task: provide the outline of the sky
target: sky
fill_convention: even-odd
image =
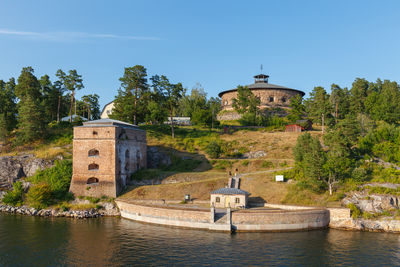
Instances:
[[[78,92],[78,96],[95,93],[99,95],[101,106],[113,100],[120,85],[119,79],[123,74],[124,68],[139,65],[146,66],[149,77],[156,74],[165,75],[174,83],[180,82],[190,90],[199,82],[210,97],[237,86],[253,83],[253,76],[260,73],[261,63],[264,73],[270,75],[269,82],[309,93],[316,86],[323,86],[329,91],[332,82],[344,87],[350,87],[355,78],[360,77],[374,82],[377,78],[400,81],[400,21],[398,15],[400,11],[400,1],[337,0],[333,1],[279,0],[274,1],[172,0],[147,1],[121,0],[108,1],[76,0],[45,1],[41,0],[0,0],[0,79],[7,80],[11,77],[18,77],[23,67],[32,65],[36,76],[49,75],[54,82],[56,70],[76,69],[83,77],[85,88]]]

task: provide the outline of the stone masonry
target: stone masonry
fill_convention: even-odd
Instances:
[[[147,160],[147,153],[146,132],[133,125],[119,121],[107,119],[102,119],[94,121],[86,122],[82,126],[74,127],[73,154],[73,173],[70,190],[76,196],[85,196],[100,197],[102,196],[115,197],[124,189],[131,174],[139,169],[146,168]]]

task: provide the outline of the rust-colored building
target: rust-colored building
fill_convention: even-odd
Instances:
[[[293,124],[289,125],[286,125],[285,130],[285,132],[300,132],[304,131],[304,128],[298,124]]]
[[[146,168],[147,159],[146,148],[147,150],[146,132],[138,128],[137,126],[120,121],[108,119],[101,119],[99,120],[84,122],[82,126],[74,127],[73,154],[73,173],[70,190],[76,196],[87,196],[100,197],[102,196],[115,197],[124,189],[131,174],[136,171],[142,168]]]
[[[264,74],[260,74],[255,76],[254,75],[255,80],[254,84],[247,85],[251,92],[260,98],[261,103],[259,107],[260,109],[267,108],[276,107],[289,108],[291,98],[297,95],[302,97],[306,94],[299,90],[293,89],[278,85],[268,83],[269,76]],[[237,98],[237,89],[232,89],[230,90],[224,91],[218,94],[221,99],[222,110],[233,110],[232,103],[233,105],[233,99]]]

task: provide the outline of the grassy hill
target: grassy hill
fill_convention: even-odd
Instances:
[[[269,131],[265,129],[243,129],[235,131],[229,134],[225,133],[220,129],[216,130],[194,127],[179,127],[176,132],[176,139],[170,138],[170,127],[150,126],[144,126],[148,133],[147,137],[148,145],[162,147],[175,156],[198,160],[199,164],[190,172],[182,171],[177,167],[174,171],[152,170],[146,170],[136,176],[136,179],[162,179],[162,184],[157,185],[135,186],[130,187],[120,198],[129,199],[183,199],[184,194],[190,194],[192,198],[204,200],[208,200],[210,191],[226,186],[229,178],[229,172],[235,173],[237,169],[242,178],[241,188],[251,193],[251,197],[273,203],[321,204],[321,200],[327,205],[326,196],[319,196],[309,192],[303,193],[302,198],[294,198],[290,183],[284,183],[274,182],[274,175],[290,169],[294,166],[292,150],[296,143],[297,137],[302,133],[292,133],[277,131]],[[207,145],[212,141],[219,142],[223,150],[219,159],[211,159],[206,152]],[[313,131],[312,135],[321,136],[321,131]]]

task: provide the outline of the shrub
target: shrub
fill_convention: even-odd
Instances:
[[[214,158],[219,158],[222,151],[221,148],[220,144],[215,141],[211,141],[207,146],[206,148],[206,152],[210,157],[216,159]]]
[[[15,206],[19,206],[23,204],[23,196],[24,192],[23,188],[22,183],[18,181],[18,182],[13,183],[13,189],[12,191],[8,191],[4,196],[2,201],[3,203]]]
[[[250,162],[248,160],[244,160],[243,162],[242,160],[242,166],[248,166]]]
[[[361,210],[355,205],[356,204],[351,203],[346,206],[350,209],[352,218],[355,219],[359,218],[362,214]]]
[[[262,168],[269,168],[273,167],[273,163],[269,161],[263,161],[261,165]]]
[[[43,184],[39,184],[32,186],[26,196],[27,198],[27,202],[30,206],[35,208],[38,209],[42,209],[46,207],[52,203],[52,193],[50,185],[46,183],[41,183]]]
[[[72,162],[68,160],[64,160],[62,161],[56,161],[55,166],[47,169],[38,171],[35,175],[28,179],[33,183],[36,184],[46,183],[49,186],[52,193],[52,198],[61,200],[72,196],[68,196],[68,192],[72,175]]]

